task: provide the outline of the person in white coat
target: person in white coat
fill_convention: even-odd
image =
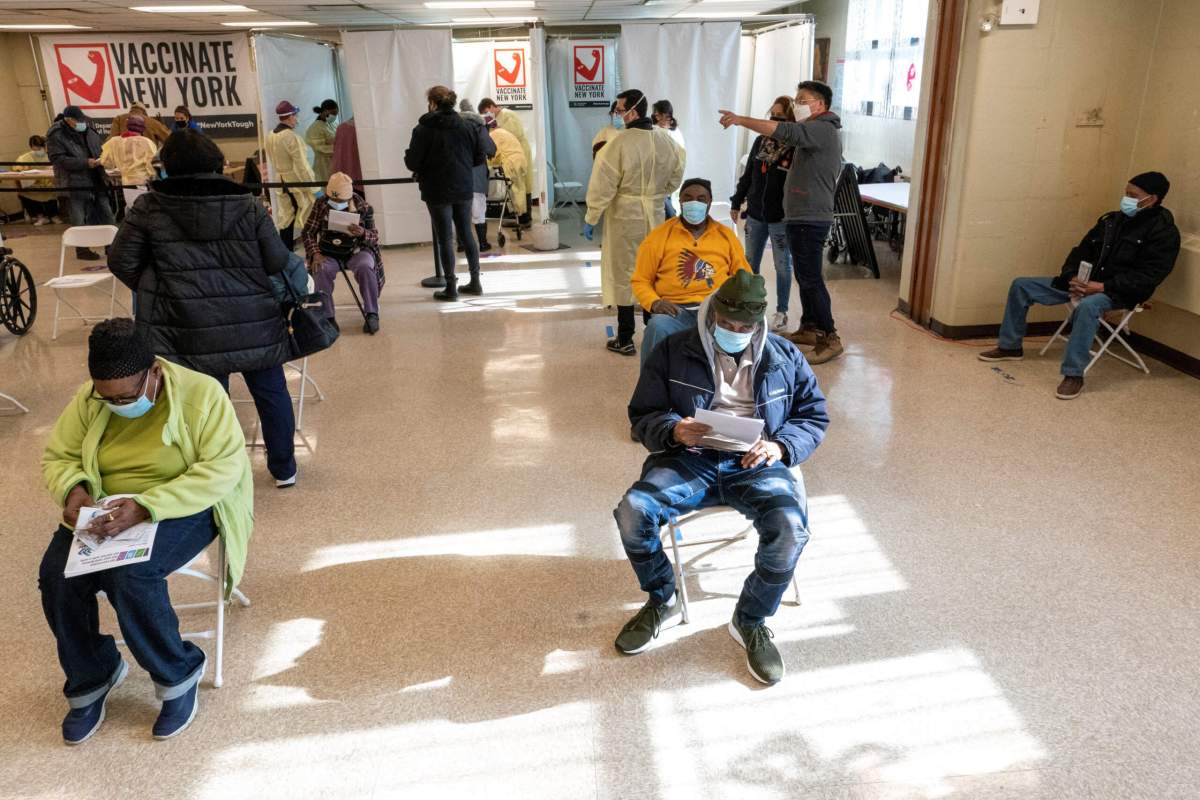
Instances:
[[[635,309],[631,282],[639,246],[652,229],[664,223],[664,199],[680,187],[684,171],[684,153],[672,139],[656,131],[648,115],[648,103],[643,92],[632,88],[619,94],[617,112],[625,127],[597,153],[588,187],[583,236],[590,241],[594,239],[596,225],[605,217],[601,264],[603,305],[617,308],[617,336],[606,343],[608,349],[621,355],[634,356]]]

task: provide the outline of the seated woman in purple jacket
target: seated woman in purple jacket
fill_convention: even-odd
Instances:
[[[316,289],[322,296],[325,315],[336,324],[332,296],[336,279],[340,268],[338,259],[320,252],[320,241],[329,226],[330,211],[338,211],[358,214],[358,222],[348,226],[347,232],[354,240],[353,253],[345,261],[345,267],[354,274],[361,294],[365,318],[363,332],[373,335],[379,330],[378,300],[384,281],[384,272],[372,208],[362,196],[353,191],[351,177],[341,172],[330,175],[325,191],[325,202],[318,202],[311,211],[303,229],[302,238],[310,271],[313,275]]]

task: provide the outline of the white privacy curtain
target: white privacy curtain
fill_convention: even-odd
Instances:
[[[736,182],[738,133],[722,129],[718,122],[719,110],[739,108],[737,80],[741,32],[739,22],[704,22],[700,23],[623,24],[621,30],[620,64],[623,88],[644,90],[650,103],[663,98],[671,101],[687,150],[685,177],[703,177],[712,180],[714,199],[721,201],[732,195]]]
[[[411,177],[403,159],[414,127],[427,109],[426,91],[430,86],[452,84],[454,73],[449,30],[393,30],[389,31],[347,32],[342,34],[346,57],[346,77],[354,107],[357,138],[364,179]],[[430,219],[415,183],[367,187],[367,198],[374,208],[382,245],[431,241]]]
[[[573,78],[573,46],[584,38],[573,39],[554,37],[547,43],[549,108],[550,127],[553,133],[551,144],[552,160],[562,181],[578,181],[586,187],[589,181],[593,162],[591,144],[596,134],[610,122],[607,102],[601,107],[570,107]],[[586,39],[605,45],[605,64],[616,66],[617,39]],[[614,82],[618,90],[621,83]]]
[[[340,100],[336,51],[333,46],[308,40],[256,34],[254,44],[265,133],[269,133],[279,123],[274,110],[280,101],[287,100],[300,108],[297,130],[301,137],[316,117],[312,109],[326,99]]]
[[[779,95],[795,96],[797,84],[812,77],[815,24],[811,20],[759,34],[755,37],[754,65],[749,112],[751,116],[762,118],[766,116],[772,101]]]

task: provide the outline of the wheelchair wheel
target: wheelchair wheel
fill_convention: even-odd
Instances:
[[[0,322],[14,335],[24,335],[31,327],[36,317],[37,309],[36,287],[29,271],[20,261],[7,255],[0,266]]]
[[[503,248],[506,244],[507,239],[503,232],[498,232],[497,238],[499,246]]]

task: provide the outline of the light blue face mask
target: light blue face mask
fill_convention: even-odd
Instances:
[[[72,125],[77,132],[85,132],[88,126],[86,122],[76,122]]]
[[[1136,215],[1140,209],[1139,202],[1136,198],[1125,196],[1121,198],[1120,205],[1121,211],[1128,217],[1132,217]]]
[[[132,403],[119,405],[111,403],[105,402],[105,404],[109,409],[113,413],[124,418],[132,419],[142,417],[152,409],[155,403],[145,394],[141,394],[138,399]],[[157,377],[151,394],[156,394],[158,386]]]
[[[340,211],[345,211],[348,207],[349,201],[338,202],[333,200],[327,200],[328,204],[332,209]]]
[[[614,114],[612,118],[612,126],[618,130],[624,129],[625,125],[623,116],[619,114]]]
[[[730,355],[735,355],[742,352],[750,345],[754,334],[753,330],[743,333],[735,332],[722,327],[718,324],[713,327],[713,335],[717,346]]]
[[[681,204],[681,214],[685,221],[692,225],[698,225],[705,220],[708,214],[708,204],[700,201],[686,201]]]

